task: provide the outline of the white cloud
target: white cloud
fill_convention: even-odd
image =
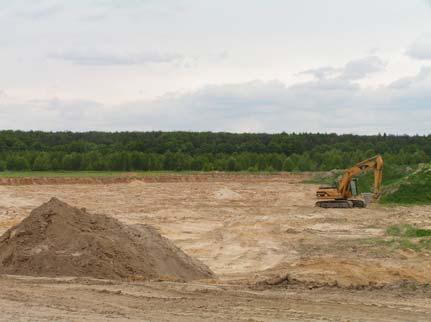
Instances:
[[[108,49],[102,50],[84,50],[69,50],[49,55],[50,58],[67,61],[79,65],[94,65],[98,66],[121,65],[135,65],[155,63],[168,63],[180,60],[183,57],[179,54],[163,53],[152,51],[130,53],[125,53],[117,52],[113,49],[109,50]]]
[[[430,33],[422,35],[419,39],[418,39],[407,49],[406,54],[410,57],[414,59],[423,60],[431,60],[431,33]]]
[[[351,61],[341,68],[336,68],[329,66],[322,67],[313,69],[309,69],[299,73],[299,75],[304,74],[308,74],[313,76],[318,79],[322,80],[328,78],[337,78],[345,80],[358,80],[364,78],[370,74],[378,72],[383,71],[385,67],[385,63],[377,56],[370,56],[362,59],[354,60]]]
[[[308,69],[297,74],[300,75],[311,75],[316,78],[318,79],[322,79],[327,78],[334,75],[339,72],[340,69],[337,69],[333,67],[329,66],[324,66],[326,67],[322,67],[313,69]]]
[[[0,12],[4,15],[10,17],[14,17],[26,19],[31,20],[38,20],[48,18],[56,15],[64,10],[64,3],[59,2],[54,0],[38,0],[29,2],[27,1],[18,0],[13,2],[9,2],[9,1],[5,4],[0,3]]]

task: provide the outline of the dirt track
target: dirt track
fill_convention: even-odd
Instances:
[[[86,207],[88,211],[109,214],[128,224],[144,223],[153,225],[190,255],[199,258],[218,275],[220,279],[190,284],[161,282],[126,283],[85,280],[65,280],[0,277],[0,303],[2,310],[1,319],[43,320],[61,318],[67,320],[174,320],[248,320],[253,321],[310,320],[376,320],[427,321],[431,312],[431,288],[425,285],[431,282],[431,258],[429,253],[390,248],[368,242],[381,237],[388,226],[400,223],[419,223],[423,227],[431,228],[431,206],[389,207],[373,206],[367,209],[319,209],[313,207],[315,186],[301,183],[304,175],[267,176],[236,175],[190,176],[186,179],[132,180],[115,184],[93,184],[62,181],[41,185],[14,185],[12,181],[0,187],[0,228],[1,232],[18,222],[32,209],[54,196],[79,207]],[[273,287],[265,282],[287,274],[289,280]]]

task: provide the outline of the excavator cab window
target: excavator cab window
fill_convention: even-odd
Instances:
[[[350,183],[350,187],[352,195],[354,196],[358,195],[357,183],[357,179],[355,177]]]

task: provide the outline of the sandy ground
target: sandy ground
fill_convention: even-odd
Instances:
[[[53,279],[7,276],[0,277],[1,321],[20,320],[24,321],[47,320],[88,321],[125,320],[148,321],[233,320],[256,321],[316,320],[355,321],[428,321],[431,313],[431,255],[424,251],[419,252],[386,246],[373,242],[384,236],[386,228],[393,224],[410,223],[431,229],[431,206],[399,207],[386,207],[374,205],[366,209],[322,209],[314,207],[315,185],[301,183],[306,176],[285,174],[269,176],[246,175],[189,177],[185,180],[136,181],[114,184],[68,184],[67,181],[41,185],[0,185],[0,233],[17,223],[34,208],[54,196],[76,206],[85,207],[88,211],[109,214],[128,224],[144,223],[153,225],[190,255],[199,259],[209,266],[218,276],[217,280],[180,283],[154,281],[142,282],[117,282],[67,278]]]

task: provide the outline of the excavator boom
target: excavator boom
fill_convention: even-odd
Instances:
[[[355,177],[370,170],[374,170],[373,200],[378,200],[380,196],[380,192],[382,180],[383,162],[381,155],[376,155],[376,156],[358,163],[346,171],[339,182],[337,187],[320,187],[316,193],[317,198],[322,200],[316,201],[316,206],[327,208],[340,208],[363,207],[367,206],[362,199],[353,198],[357,193]]]

